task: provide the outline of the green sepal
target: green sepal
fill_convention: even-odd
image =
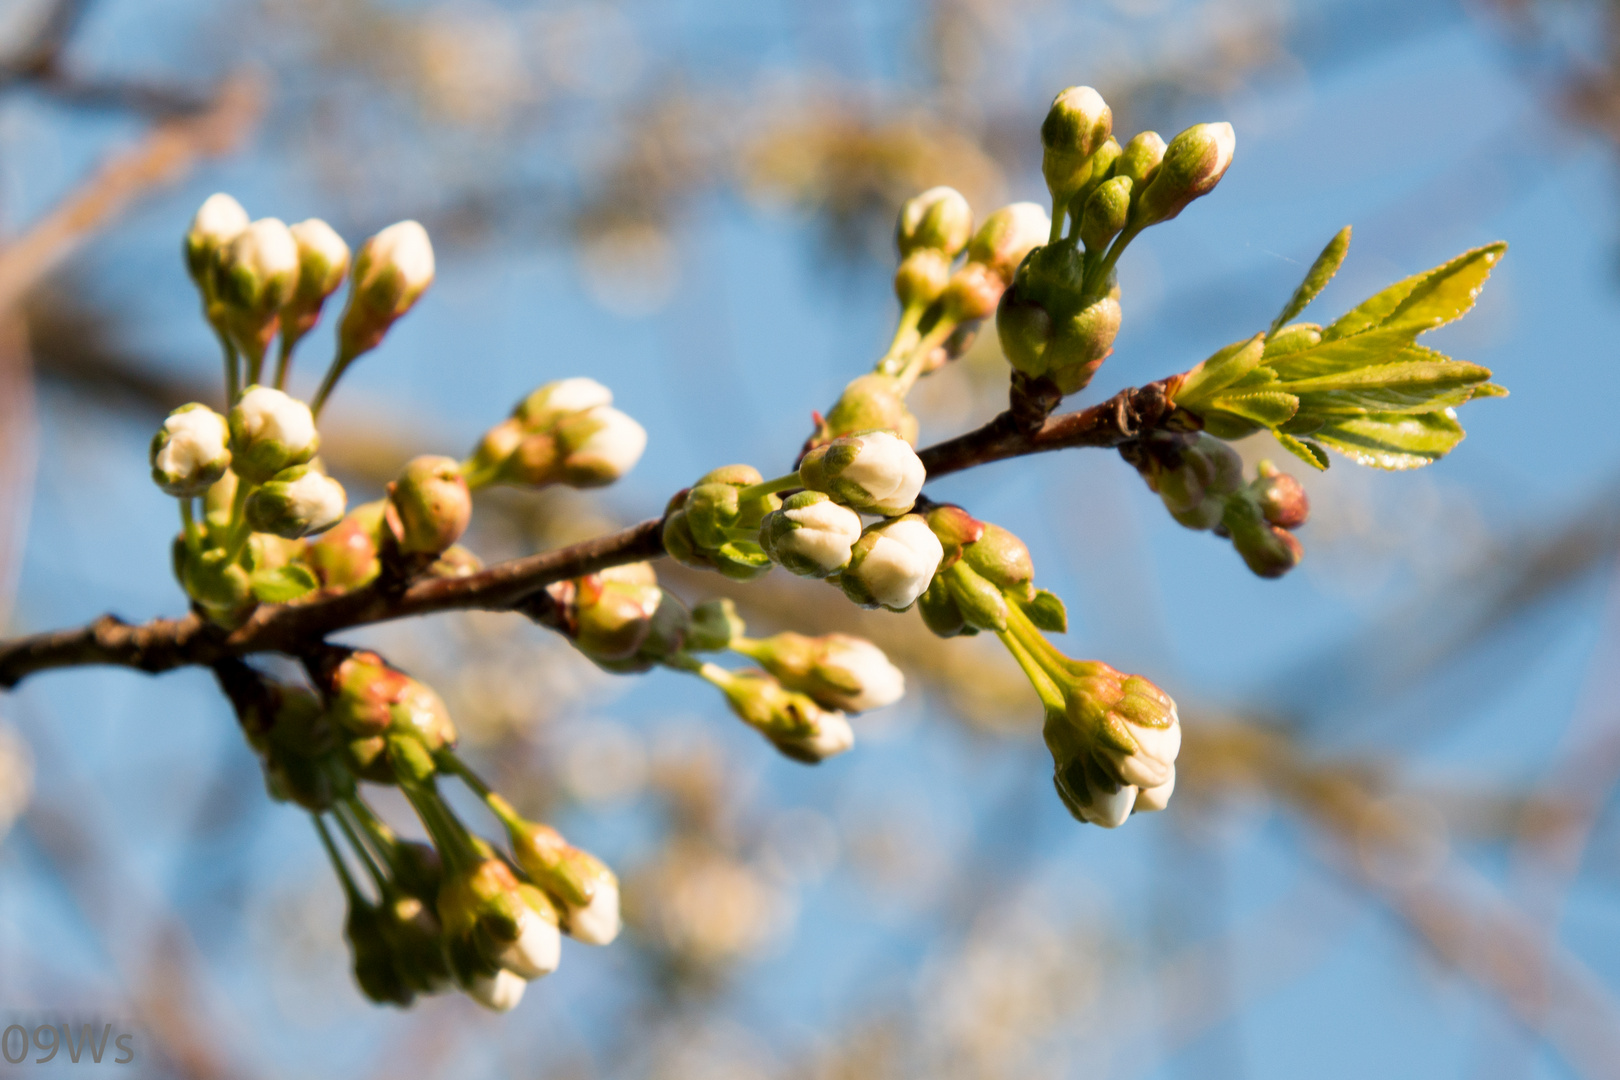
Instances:
[[[1313,263],[1302,282],[1269,328],[1268,334],[1274,334],[1300,314],[1316,297],[1334,276],[1345,258],[1351,238],[1351,227],[1347,225],[1332,238]]]
[[[249,584],[254,597],[262,603],[285,603],[306,595],[319,587],[319,582],[308,568],[300,564],[292,563],[278,567],[254,571],[249,578]]]
[[[709,554],[716,568],[724,577],[740,581],[750,581],[769,571],[773,565],[771,559],[758,544],[748,541],[729,541]]]
[[[1051,591],[1042,589],[1036,591],[1034,598],[1028,601],[1020,601],[1019,605],[1035,626],[1041,630],[1056,633],[1066,633],[1068,625],[1066,607],[1060,597]]]
[[[1272,432],[1282,447],[1317,470],[1324,471],[1328,469],[1330,462],[1325,451],[1314,443],[1305,441],[1280,431]]]
[[[1448,410],[1415,415],[1390,413],[1333,419],[1315,434],[1314,438],[1363,465],[1389,470],[1406,470],[1428,465],[1442,457],[1462,441],[1466,433]]]
[[[1348,337],[1379,326],[1401,326],[1416,334],[1443,325],[1461,316],[1469,310],[1492,269],[1507,248],[1505,242],[1496,242],[1464,253],[1440,266],[1392,285],[1356,307],[1324,330],[1324,337],[1329,340]]]

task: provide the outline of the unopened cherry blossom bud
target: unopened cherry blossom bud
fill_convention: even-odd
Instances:
[[[203,551],[183,561],[181,582],[189,596],[213,622],[223,625],[232,625],[247,613],[254,604],[248,573],[239,562],[227,560],[223,548]]]
[[[408,987],[418,994],[435,994],[449,988],[451,975],[444,952],[442,928],[431,907],[416,895],[397,895],[380,905],[383,933],[392,950],[396,971]]]
[[[249,483],[262,483],[288,467],[308,463],[318,451],[319,439],[311,412],[307,405],[279,390],[255,385],[248,388],[229,413],[233,471]]]
[[[926,470],[914,450],[903,440],[891,432],[873,431],[839,438],[806,454],[800,463],[799,476],[806,489],[823,492],[859,512],[893,516],[906,513],[913,506],[926,478]]]
[[[947,261],[954,258],[968,242],[973,233],[973,215],[967,200],[955,189],[939,185],[907,201],[901,209],[897,227],[897,242],[902,258],[908,257],[919,249],[931,249],[940,253]]]
[[[307,465],[297,465],[279,472],[250,495],[246,504],[246,519],[254,530],[294,539],[322,532],[336,524],[343,517],[346,506],[346,495],[340,483]]]
[[[300,263],[298,246],[286,224],[275,217],[252,222],[219,251],[215,266],[216,287],[225,323],[240,346],[251,355],[261,355],[277,329],[280,309],[293,295],[298,284]]]
[[[952,274],[940,298],[943,317],[958,322],[968,322],[983,319],[994,313],[1006,289],[1006,280],[984,264],[969,261]]]
[[[165,492],[176,497],[189,498],[202,495],[225,474],[231,463],[230,434],[226,419],[203,404],[191,403],[180,407],[170,413],[151,443],[150,458],[153,479]]]
[[[903,259],[894,276],[894,291],[903,308],[924,307],[932,303],[944,292],[951,276],[950,261],[946,255],[934,248],[919,248]]]
[[[760,544],[772,559],[793,573],[804,576],[823,578],[840,571],[849,563],[852,547],[861,535],[863,526],[858,514],[820,491],[801,491],[787,498],[780,509],[767,516],[760,530]]]
[[[1042,171],[1056,206],[1062,207],[1089,176],[1092,156],[1110,136],[1112,128],[1111,110],[1098,92],[1089,86],[1075,86],[1062,91],[1055,98],[1041,127],[1041,138],[1044,149]]]
[[[387,486],[387,522],[400,551],[405,553],[437,555],[452,546],[467,529],[472,511],[471,495],[458,463],[449,457],[424,455],[409,462],[398,478]]]
[[[571,622],[572,637],[577,647],[591,658],[607,661],[626,660],[637,654],[651,630],[652,621],[662,601],[663,592],[649,563],[639,563],[613,568],[577,579]]]
[[[295,342],[316,325],[326,300],[342,283],[350,267],[351,253],[347,244],[326,222],[313,218],[291,225],[289,230],[296,244],[299,260],[297,283],[281,312],[281,331],[286,341]]]
[[[1117,176],[1102,183],[1087,198],[1081,215],[1079,235],[1088,252],[1102,252],[1110,242],[1126,225],[1131,202],[1132,181],[1127,177]]]
[[[1192,438],[1182,437],[1166,448],[1153,440],[1142,445],[1146,455],[1138,467],[1151,488],[1159,494],[1169,512],[1184,527],[1203,530],[1217,527],[1226,513],[1228,498],[1243,486],[1241,458],[1227,443],[1201,432]]]
[[[823,445],[839,437],[863,431],[882,430],[893,431],[909,444],[916,445],[919,423],[906,405],[906,396],[897,379],[887,374],[871,373],[856,378],[847,385],[812,441],[812,447]]]
[[[408,1006],[414,999],[414,995],[401,978],[394,965],[393,954],[385,935],[379,909],[351,893],[348,915],[345,924],[345,935],[349,942],[353,959],[353,972],[357,983],[366,997],[374,1002]]]
[[[347,590],[362,587],[376,578],[382,569],[378,555],[385,503],[380,500],[353,508],[337,525],[322,534],[305,548],[304,559],[325,587]]]
[[[464,988],[470,998],[492,1011],[499,1013],[510,1012],[520,1003],[528,982],[508,969],[502,968],[492,975],[478,975],[469,980]]]
[[[1207,193],[1217,185],[1232,161],[1235,145],[1235,134],[1230,124],[1222,122],[1195,125],[1175,137],[1166,149],[1162,160],[1135,204],[1135,220],[1145,226],[1173,219],[1193,200]]]
[[[1132,182],[1133,192],[1140,193],[1157,170],[1165,154],[1166,144],[1156,132],[1144,131],[1131,138],[1124,146],[1114,168],[1116,176],[1129,178]]]
[[[520,882],[516,887],[523,904],[519,915],[517,937],[496,955],[502,967],[528,980],[541,978],[555,970],[560,962],[561,940],[558,915],[554,906],[540,889]]]
[[[921,516],[909,514],[876,524],[866,530],[854,546],[850,564],[839,577],[839,585],[852,601],[865,607],[885,607],[896,612],[907,610],[928,587],[944,556],[944,549]]]
[[[853,732],[843,712],[823,709],[808,695],[786,689],[777,679],[763,672],[743,671],[736,673],[727,673],[721,687],[733,712],[769,739],[785,755],[805,763],[814,764],[847,750],[853,745]]]
[[[388,706],[390,736],[406,735],[415,740],[431,754],[456,743],[457,729],[442,698],[430,687],[417,680],[407,678],[399,687]]]
[[[616,938],[621,926],[619,883],[612,870],[591,854],[568,844],[558,832],[548,826],[513,818],[508,824],[513,853],[519,867],[561,906],[562,928],[572,937],[587,944],[606,945]]]
[[[418,222],[407,220],[389,226],[367,240],[354,258],[351,277],[351,289],[339,330],[340,352],[349,359],[376,347],[393,323],[410,309],[433,281],[435,274],[434,252],[426,230]]]
[[[327,695],[329,719],[342,730],[361,737],[377,736],[387,731],[393,722],[391,706],[407,692],[411,678],[388,665],[375,652],[356,651],[339,660],[317,676]]]
[[[983,631],[999,632],[1007,629],[1009,612],[1008,598],[1003,591],[971,567],[964,558],[947,568],[937,576],[944,581],[957,610],[967,626]]]
[[[691,610],[685,646],[689,652],[712,652],[729,648],[734,639],[745,633],[746,626],[736,611],[735,603],[730,598],[720,598],[699,604]]]
[[[962,560],[996,587],[1027,600],[1032,598],[1034,593],[1033,579],[1034,569],[1028,548],[1021,539],[1004,528],[985,521],[977,541],[963,547]]]
[[[1112,828],[1122,825],[1133,809],[1152,810],[1164,808],[1175,783],[1175,762],[1182,739],[1175,702],[1155,685],[1139,676],[1127,675],[1098,662],[1071,662],[1072,680],[1064,687],[1065,709],[1048,711],[1043,735],[1055,762],[1054,783],[1066,806],[1077,819]]]
[[[731,647],[758,663],[786,687],[809,695],[821,707],[855,713],[883,707],[898,701],[904,694],[904,676],[877,646],[862,638],[836,633],[815,637],[789,632],[758,640],[742,639]]]
[[[941,543],[945,554],[941,569],[961,558],[965,546],[976,542],[984,533],[986,524],[974,518],[962,508],[953,504],[932,504],[923,515],[929,526]]]
[[[1048,241],[1052,223],[1045,207],[1029,202],[1020,202],[1003,207],[989,216],[972,239],[967,250],[967,261],[985,266],[999,277],[1005,286],[1013,281],[1019,266],[1030,252]]]
[[[558,456],[557,469],[560,482],[578,488],[590,488],[611,484],[629,472],[639,460],[646,446],[647,436],[641,425],[623,412],[608,406],[597,406],[581,412],[569,414],[557,422],[555,429]]]
[[[1258,500],[1262,514],[1269,524],[1288,530],[1296,529],[1307,522],[1309,514],[1309,500],[1301,484],[1293,476],[1279,471],[1270,460],[1262,460],[1258,466],[1258,477],[1250,486]]]
[[[212,290],[212,268],[220,250],[250,225],[249,216],[236,199],[226,193],[216,193],[205,200],[195,215],[184,240],[184,253],[188,271],[193,280],[206,290]]]
[[[967,626],[965,616],[956,602],[949,584],[943,574],[938,574],[932,580],[929,586],[917,602],[917,606],[927,628],[937,636],[944,638],[977,633],[977,628]]]
[[[594,380],[586,377],[573,377],[546,384],[534,391],[517,406],[512,417],[528,429],[548,428],[565,415],[582,412],[601,406],[612,405],[613,397],[611,390]]]
[[[1303,557],[1303,547],[1291,532],[1272,524],[1265,519],[1258,501],[1251,492],[1247,490],[1228,500],[1221,522],[1222,529],[1231,536],[1233,545],[1253,573],[1264,578],[1280,578],[1300,563]]]
[[[1040,247],[1023,265],[997,312],[997,331],[1010,365],[1032,379],[1049,378],[1065,396],[1085,387],[1111,351],[1121,320],[1117,284],[1102,296],[1088,299],[1084,292],[1084,260],[1073,238]]]

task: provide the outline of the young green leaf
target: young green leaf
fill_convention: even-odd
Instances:
[[[1299,398],[1292,394],[1273,391],[1261,391],[1241,394],[1222,394],[1208,403],[1208,409],[1212,412],[1222,412],[1253,421],[1264,427],[1273,428],[1289,420],[1299,408]]]
[[[1252,338],[1226,346],[1211,356],[1191,371],[1176,395],[1177,403],[1189,407],[1208,400],[1215,394],[1247,376],[1260,364],[1265,344],[1265,335],[1257,334]]]
[[[1325,340],[1319,345],[1269,361],[1267,365],[1285,382],[1316,378],[1397,361],[1407,349],[1416,348],[1413,343],[1414,334],[1405,327],[1369,331],[1349,338]]]
[[[1464,362],[1424,359],[1371,366],[1347,372],[1281,384],[1278,389],[1298,395],[1303,410],[1326,413],[1399,412],[1406,413],[1431,412],[1465,403],[1473,396],[1474,388],[1491,378],[1488,369]]]
[[[253,571],[249,579],[250,588],[255,598],[264,603],[283,603],[300,598],[318,588],[319,583],[310,570],[299,564],[293,563],[276,568]]]
[[[1288,434],[1278,431],[1273,433],[1280,445],[1300,459],[1319,471],[1325,471],[1329,466],[1329,460],[1326,453],[1321,447]]]
[[[1345,258],[1351,237],[1351,227],[1347,225],[1332,238],[1311,266],[1305,277],[1281,312],[1269,327],[1268,335],[1273,334],[1297,317],[1322,290],[1336,273]]]
[[[1404,470],[1425,466],[1444,456],[1466,436],[1462,428],[1449,410],[1416,415],[1384,414],[1337,418],[1314,433],[1313,438],[1364,465],[1389,470]]]
[[[1324,338],[1330,340],[1350,337],[1380,326],[1400,326],[1415,334],[1443,325],[1467,312],[1495,264],[1506,250],[1505,242],[1497,242],[1467,252],[1434,269],[1405,279],[1383,290],[1324,329]]]

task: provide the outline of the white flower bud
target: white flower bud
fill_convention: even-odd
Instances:
[[[367,240],[354,260],[351,291],[339,333],[341,349],[351,357],[375,347],[395,320],[407,312],[435,279],[435,258],[427,231],[418,222],[407,220],[389,226]]]
[[[973,215],[966,198],[953,188],[939,185],[916,196],[903,205],[897,225],[897,243],[903,258],[919,248],[939,250],[948,258],[954,258],[967,243],[973,231]]]
[[[152,441],[150,455],[153,480],[168,494],[184,498],[201,495],[224,475],[231,462],[228,425],[224,417],[202,404],[192,403],[179,407],[170,414]]]
[[[560,469],[562,482],[575,487],[593,487],[607,485],[621,478],[639,461],[647,442],[647,434],[640,424],[626,414],[609,406],[600,405],[569,416],[557,425],[557,437],[561,458]]]
[[[854,734],[846,716],[840,711],[822,710],[813,719],[813,731],[810,735],[794,736],[778,736],[773,739],[777,746],[799,759],[819,762],[847,751],[854,745]]]
[[[568,908],[566,914],[569,935],[582,943],[594,945],[607,945],[616,938],[621,928],[620,895],[617,880],[610,873],[596,882],[596,889],[589,903],[585,907]]]
[[[206,199],[197,212],[185,237],[184,250],[188,270],[194,281],[201,285],[207,281],[216,254],[248,226],[251,220],[238,201],[228,194],[217,193]]]
[[[318,320],[325,301],[341,284],[350,266],[351,254],[348,245],[325,221],[312,218],[293,225],[289,229],[298,249],[300,267],[296,286],[283,311],[283,335],[295,340],[313,327]]]
[[[827,635],[825,649],[817,666],[822,682],[829,685],[821,688],[819,694],[847,712],[862,712],[890,705],[904,697],[905,677],[878,646],[862,638],[841,634]],[[835,683],[845,687],[856,687],[851,693],[834,693],[830,686]]]
[[[760,542],[772,559],[795,574],[821,578],[842,570],[849,562],[853,545],[861,537],[862,525],[859,515],[822,492],[804,491],[790,496],[780,509],[769,514],[761,525]]]
[[[897,611],[907,610],[928,587],[944,556],[943,546],[922,517],[913,514],[877,524],[868,529],[856,544],[850,565],[840,577],[840,584],[852,601],[869,607],[881,606]]]
[[[904,440],[887,431],[874,431],[839,438],[808,453],[801,462],[800,479],[806,488],[827,493],[856,511],[892,516],[906,513],[912,508],[926,478],[926,471],[918,455]]]
[[[496,1012],[505,1013],[515,1008],[522,999],[527,983],[523,978],[502,967],[494,976],[479,976],[470,980],[466,988],[467,994],[480,1004]]]
[[[1061,798],[1076,818],[1108,828],[1118,827],[1135,811],[1161,810],[1167,805],[1175,786],[1175,761],[1183,739],[1174,700],[1147,681],[1093,662],[1081,665],[1086,671],[1066,691],[1068,698],[1064,711],[1049,711],[1044,734],[1056,764],[1054,780]]]
[[[245,347],[273,334],[275,317],[298,284],[300,264],[298,247],[289,228],[280,219],[266,218],[253,222],[230,241],[220,252],[216,272],[218,293],[234,331],[243,338]]]
[[[250,495],[246,504],[246,517],[254,531],[269,533],[289,539],[295,539],[325,531],[342,519],[346,508],[346,495],[340,483],[306,465],[297,465],[280,472]]]
[[[526,904],[520,917],[518,939],[505,947],[498,958],[502,967],[527,980],[538,979],[554,971],[560,962],[561,936],[557,926],[555,913],[548,906],[544,912]]]
[[[974,237],[967,250],[967,261],[985,265],[1007,284],[1012,282],[1018,267],[1031,250],[1048,242],[1051,229],[1051,220],[1045,207],[1031,202],[1019,202],[1004,207],[989,216]]]
[[[533,392],[514,410],[513,415],[526,426],[534,428],[548,427],[563,415],[585,411],[600,406],[612,405],[613,397],[611,390],[592,379],[585,377],[573,377],[545,384]]]
[[[263,482],[286,467],[307,462],[317,453],[319,441],[313,417],[307,405],[279,390],[256,385],[248,388],[231,411],[229,421],[234,470],[248,482]]]

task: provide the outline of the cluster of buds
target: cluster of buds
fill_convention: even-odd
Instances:
[[[540,487],[558,483],[579,488],[601,487],[620,479],[637,463],[647,443],[646,432],[634,419],[612,407],[612,392],[590,378],[576,377],[550,383],[537,389],[516,406],[509,418],[489,430],[461,469],[473,489],[496,483]]]
[[[1266,460],[1259,463],[1255,480],[1244,482],[1241,458],[1225,442],[1204,433],[1192,435],[1162,435],[1122,446],[1122,455],[1132,462],[1178,523],[1191,529],[1208,530],[1230,540],[1251,571],[1263,578],[1278,578],[1298,565],[1304,550],[1292,531],[1307,523],[1310,502],[1298,481]]]
[[[817,414],[815,430],[806,445],[807,452],[844,435],[871,430],[892,430],[912,446],[917,441],[917,421],[907,407],[905,398],[917,379],[936,370],[969,348],[981,320],[993,313],[1027,253],[1046,241],[1051,225],[1044,209],[1033,203],[1015,203],[993,212],[975,231],[972,211],[963,195],[949,187],[935,187],[905,202],[900,211],[896,237],[901,260],[893,284],[902,309],[891,345],[872,371],[850,382],[825,418]]]
[[[551,827],[524,819],[454,754],[455,726],[433,690],[392,667],[374,653],[333,650],[305,661],[319,691],[275,681],[232,659],[215,668],[261,761],[272,796],[311,812],[348,900],[345,934],[351,948],[355,978],[363,993],[375,1001],[409,1006],[416,997],[458,989],[490,1008],[504,1012],[517,1004],[527,983],[557,968],[563,932],[586,944],[608,944],[620,929],[617,877],[599,859],[569,844]],[[437,789],[440,777],[459,777],[478,795],[507,829],[509,857],[469,831]],[[361,782],[398,785],[417,812],[431,844],[401,840],[365,800]],[[350,849],[346,857],[329,821]]]
[[[686,566],[715,570],[732,580],[749,581],[769,571],[772,561],[761,545],[762,523],[783,504],[776,492],[781,485],[764,483],[762,475],[751,466],[739,464],[718,468],[702,476],[696,484],[673,495],[665,510],[663,543],[668,554]]]
[[[1072,86],[1056,96],[1042,128],[1043,171],[1054,206],[1049,241],[1029,254],[1001,301],[996,324],[1005,354],[1015,370],[1026,380],[1049,383],[1059,397],[1086,387],[1111,350],[1122,318],[1114,266],[1125,248],[1146,227],[1175,218],[1188,203],[1215,188],[1231,162],[1235,141],[1229,123],[1199,124],[1180,133],[1168,145],[1153,131],[1138,133],[1122,147],[1112,134],[1112,112],[1095,89]]]

